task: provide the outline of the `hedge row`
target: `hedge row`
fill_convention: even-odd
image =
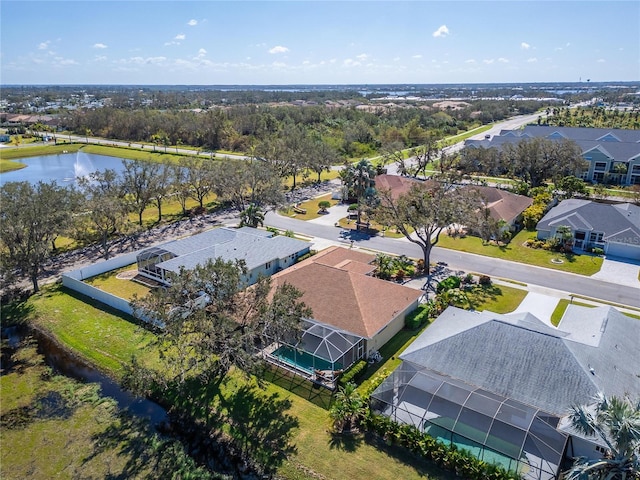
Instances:
[[[422,305],[410,313],[405,317],[405,325],[407,329],[414,330],[418,328],[427,322],[429,318],[430,309],[428,305]]]
[[[360,360],[354,364],[340,377],[338,382],[341,387],[344,387],[348,382],[353,382],[363,376],[368,366],[367,362],[363,360]]]
[[[449,446],[426,434],[421,432],[413,425],[396,423],[386,416],[369,413],[364,420],[364,426],[370,431],[374,432],[383,437],[388,444],[396,444],[406,448],[414,454],[432,461],[442,468],[453,472],[459,477],[470,480],[512,480],[521,478],[517,473],[506,470],[500,466],[482,461],[465,450],[459,449],[453,444]]]

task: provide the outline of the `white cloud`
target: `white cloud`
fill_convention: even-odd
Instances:
[[[93,48],[100,49],[104,49],[108,48],[106,44],[100,43],[95,43],[93,46]]]
[[[494,63],[494,59],[487,59],[483,60],[483,63],[488,64],[486,65],[492,64]]]
[[[521,49],[527,50],[531,48],[530,44],[526,43],[527,42],[522,42],[520,45]]]
[[[186,36],[186,35],[182,33],[177,35],[174,38],[174,40],[179,40],[177,41],[185,40]]]
[[[302,65],[309,65],[312,63],[308,60],[306,60],[302,62]]]
[[[422,55],[420,54],[415,54],[417,55],[413,55],[412,58],[415,59],[421,59],[422,57]]]
[[[278,62],[276,61],[272,63],[272,67],[273,66],[277,68],[283,68],[287,66],[286,63],[282,62]]]
[[[62,57],[55,57],[55,59],[54,59],[58,66],[59,65],[63,66],[70,65],[79,65],[77,64],[79,63],[72,59],[66,59]]]
[[[400,57],[396,57],[392,60],[395,62],[396,62],[400,61]]]
[[[194,19],[192,19],[187,22],[187,25],[192,26],[196,26],[198,23],[198,21]]]
[[[268,50],[270,51],[267,51],[271,54],[276,54],[285,53],[289,51],[289,47],[288,49],[287,47],[278,45]]]
[[[350,67],[361,66],[361,63],[350,58],[343,60],[343,65],[347,67]]]
[[[101,55],[96,55],[94,59],[94,61],[98,62],[102,62],[107,60],[107,56]]]
[[[363,54],[357,55],[356,58],[362,61],[366,60],[370,56],[368,55],[364,53]]]
[[[500,57],[499,59],[498,57],[498,62],[503,63],[509,63],[508,59],[504,58],[505,57]]]
[[[205,55],[207,52],[204,48],[200,48],[198,52],[199,55]]]
[[[526,62],[531,63],[535,63],[539,60],[535,57],[532,57],[526,60],[528,61]]]
[[[434,32],[432,33],[433,37],[444,37],[448,35],[449,34],[449,30],[446,25],[442,25]]]
[[[601,58],[597,60],[597,63],[604,63],[606,62],[605,59]]]
[[[476,60],[474,59],[469,59],[465,61],[465,63],[470,64],[475,64],[476,62]]]
[[[51,42],[52,41],[48,40],[44,42],[42,42],[38,45],[38,49],[40,50],[44,50],[48,49]]]

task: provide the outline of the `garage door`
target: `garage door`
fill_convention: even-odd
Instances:
[[[640,246],[618,243],[609,242],[607,246],[605,253],[608,255],[622,257],[636,260],[640,260]]]

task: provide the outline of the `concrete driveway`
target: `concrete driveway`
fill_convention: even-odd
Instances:
[[[640,286],[640,282],[638,279],[638,275],[640,271],[640,262],[616,257],[609,257],[609,256],[604,259],[601,270],[590,277],[593,278],[609,282],[638,288]]]
[[[329,226],[334,226],[341,219],[346,217],[347,213],[348,205],[344,204],[338,204],[329,208],[327,214],[324,214],[317,218],[307,221],[310,223],[312,223]]]

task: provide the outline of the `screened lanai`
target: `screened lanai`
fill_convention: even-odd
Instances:
[[[299,342],[294,345],[284,342],[276,341],[265,349],[266,357],[271,362],[289,369],[300,375],[313,380],[317,380],[333,388],[338,375],[358,360],[364,356],[365,342],[364,338],[328,325],[308,320],[304,324],[305,329]]]
[[[458,448],[465,449],[486,462],[499,464],[510,470],[517,471],[525,478],[542,480],[556,478],[565,450],[567,435],[556,430],[560,418],[536,408],[479,388],[405,361],[372,394],[372,409],[400,423],[410,424],[447,444],[454,443]]]
[[[164,269],[157,267],[160,263],[175,257],[177,256],[173,253],[168,251],[160,247],[153,247],[140,252],[137,256],[137,262],[138,272],[143,275],[163,283],[168,283]]]

